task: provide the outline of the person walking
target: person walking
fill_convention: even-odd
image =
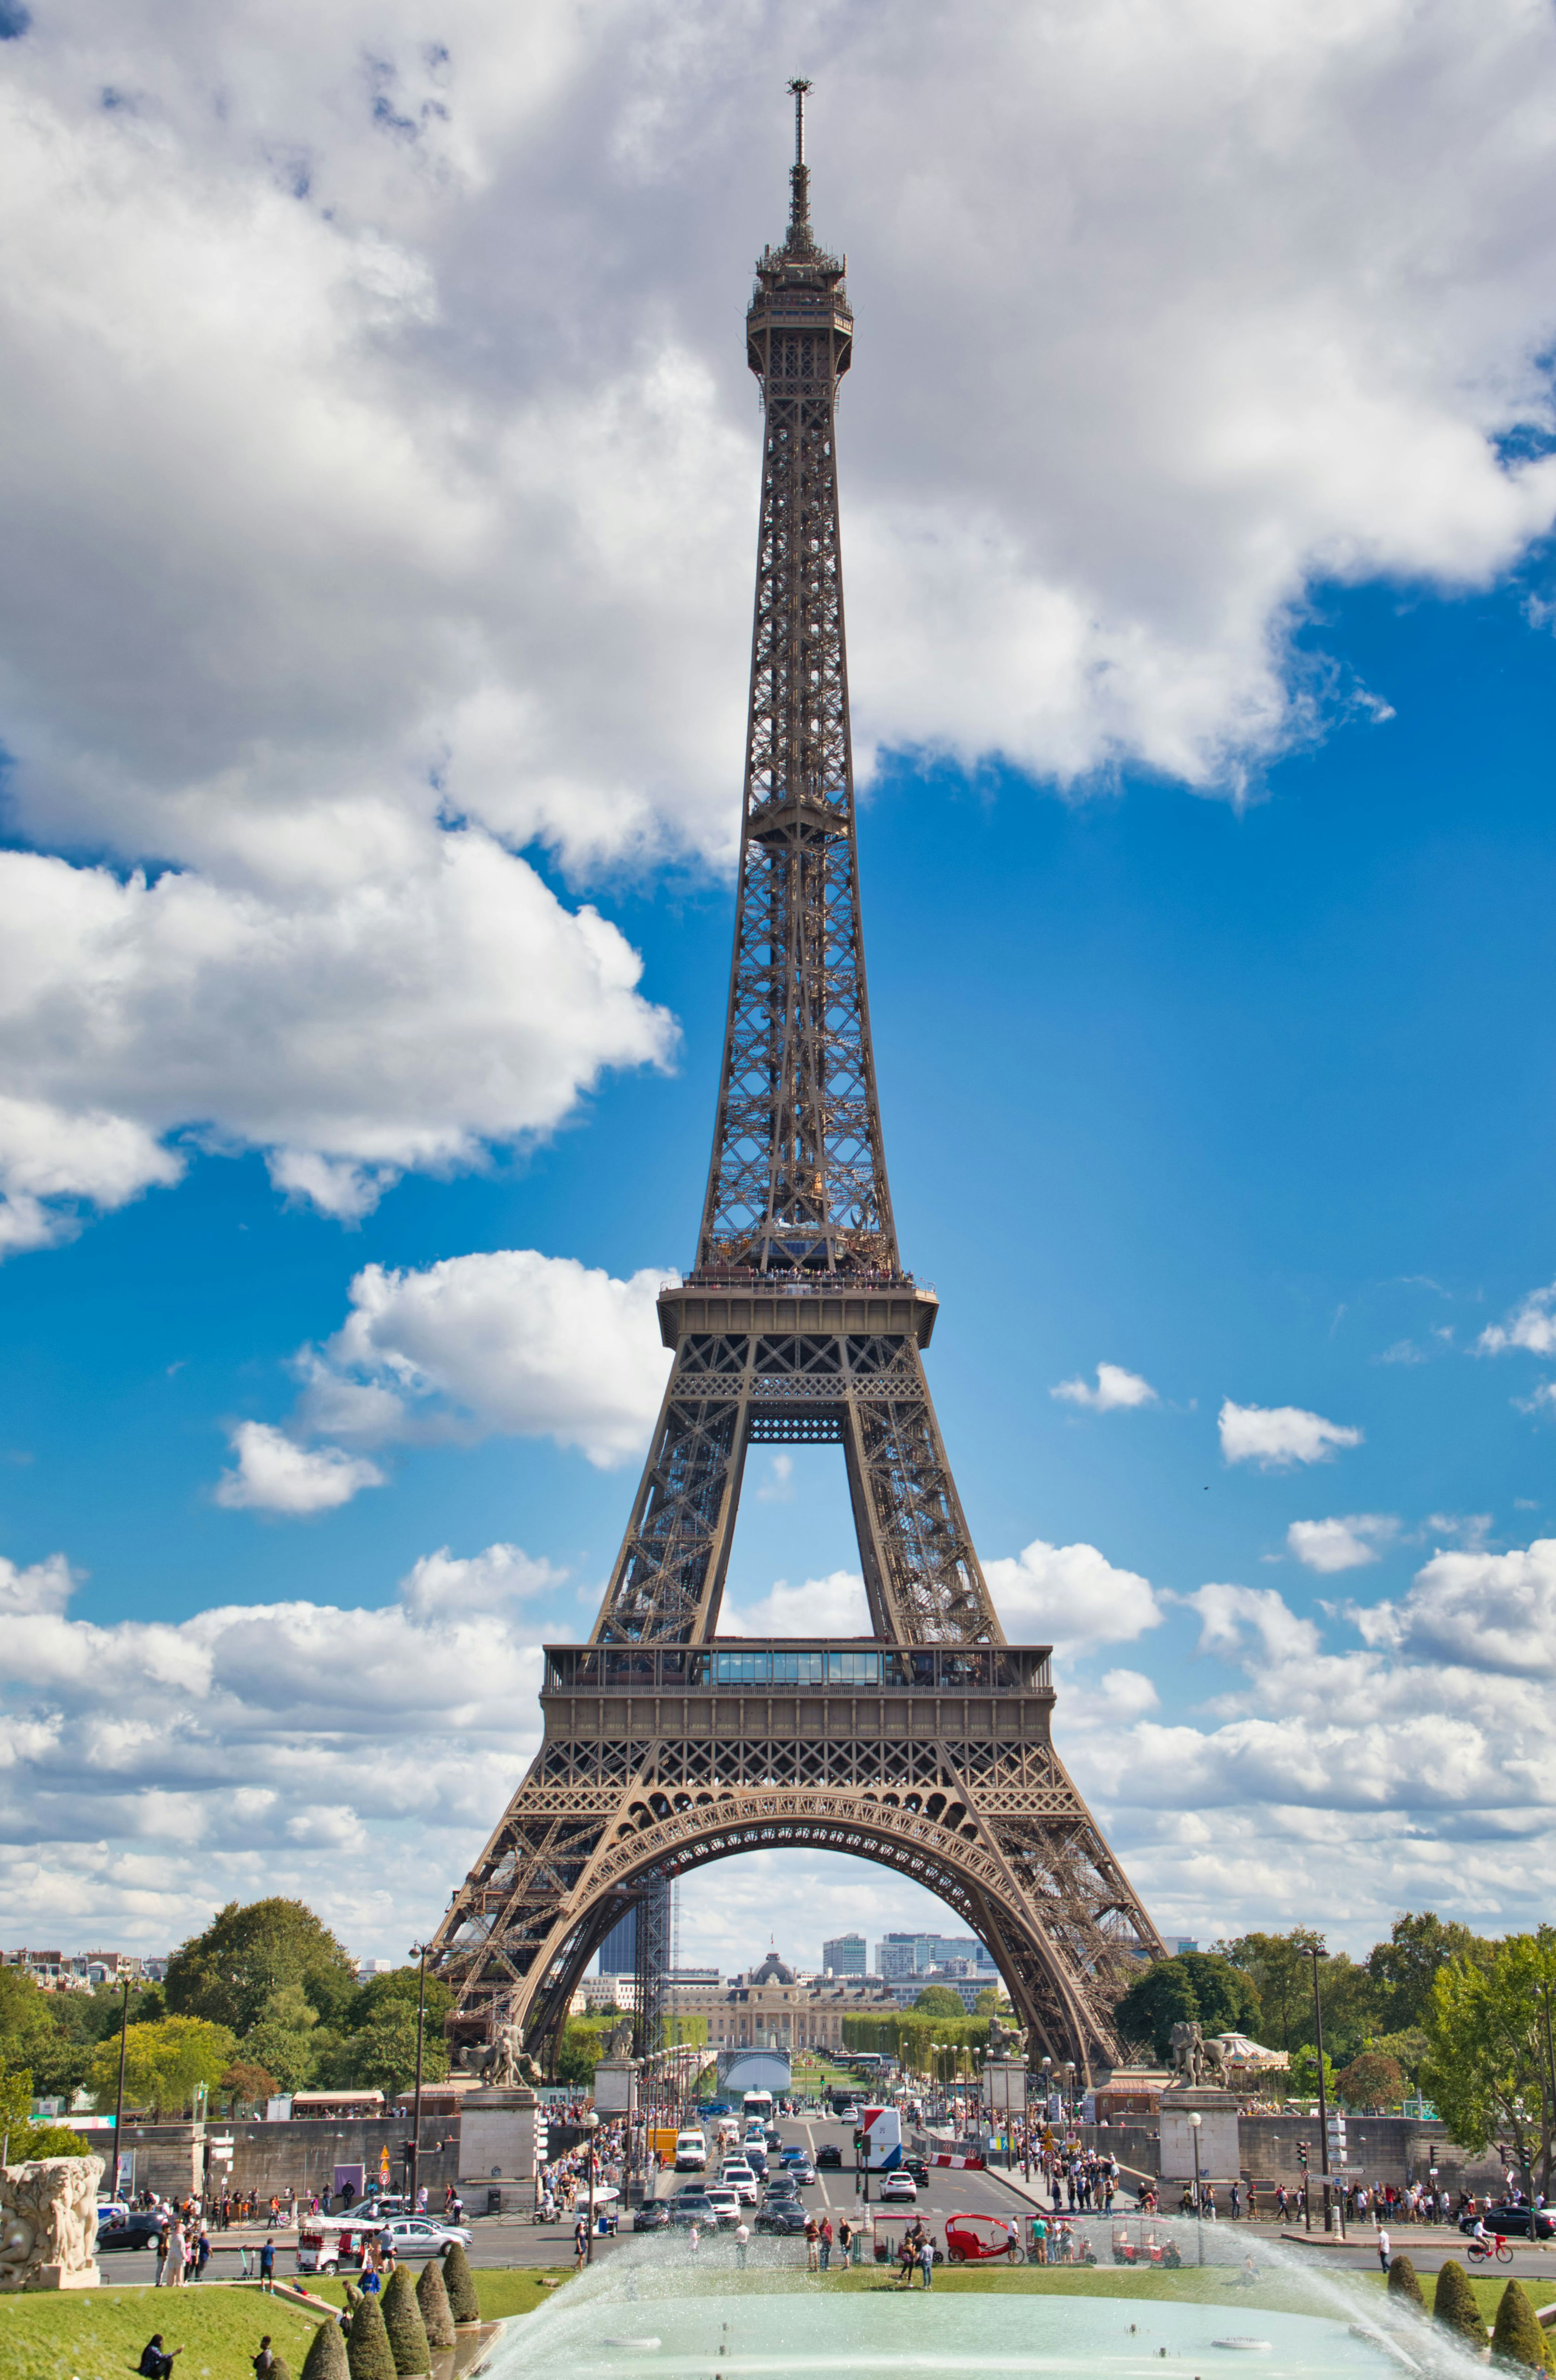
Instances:
[[[747,2251],[751,2234],[742,2216],[735,2227],[734,2237],[739,2268],[745,2268],[747,2262]]]
[[[273,2294],[274,2281],[275,2245],[272,2238],[267,2237],[261,2246],[259,2255],[259,2273],[261,2291]]]
[[[1389,2271],[1391,2255],[1391,2240],[1387,2229],[1380,2226],[1377,2234],[1377,2245],[1381,2267],[1386,2277]]]
[[[574,2271],[582,2271],[587,2260],[588,2242],[586,2218],[580,2216],[574,2225],[573,2234],[574,2247]]]
[[[820,2267],[823,2272],[829,2270],[829,2261],[834,2240],[833,2226],[828,2213],[822,2217],[820,2235]]]

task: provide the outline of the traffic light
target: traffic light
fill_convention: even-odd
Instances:
[[[1299,2141],[1297,2145],[1297,2154],[1300,2168],[1305,2174],[1309,2168],[1310,2143],[1305,2141]]]

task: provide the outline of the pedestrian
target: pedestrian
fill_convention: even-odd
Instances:
[[[849,2268],[852,2260],[853,2228],[845,2213],[839,2219],[838,2238],[842,2255],[844,2269]]]
[[[168,2226],[165,2285],[172,2288],[182,2286],[185,2279],[185,2237],[181,2218],[175,2214]]]
[[[582,2271],[587,2259],[588,2242],[586,2219],[581,2216],[575,2223],[573,2232],[575,2271]]]
[[[164,2287],[169,2246],[170,2226],[164,2225],[159,2228],[156,2253],[157,2258],[154,2287],[159,2288]]]
[[[269,2380],[276,2360],[272,2352],[270,2334],[261,2338],[259,2350],[252,2360],[252,2366],[257,2380]]]
[[[137,2370],[142,2380],[170,2380],[175,2356],[183,2350],[180,2347],[169,2350],[164,2347],[162,2334],[153,2334],[144,2348]]]
[[[1377,2235],[1377,2245],[1381,2271],[1387,2276],[1390,2267],[1391,2246],[1390,2236],[1386,2228],[1380,2227]]]
[[[823,2272],[829,2270],[829,2261],[834,2240],[834,2232],[829,2214],[822,2217],[820,2236],[820,2267]]]
[[[921,2238],[919,2252],[919,2261],[923,2277],[923,2288],[927,2291],[932,2286],[934,2257],[934,2244],[931,2237],[925,2232]]]
[[[694,2256],[700,2252],[701,2237],[700,2227],[694,2219],[689,2227],[688,2246]]]
[[[261,2291],[273,2294],[274,2277],[275,2245],[272,2238],[267,2237],[261,2246],[259,2253],[259,2275]]]

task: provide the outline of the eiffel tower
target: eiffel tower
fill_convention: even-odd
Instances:
[[[622,1911],[722,1857],[773,1847],[848,1852],[877,1862],[946,1901],[992,1951],[1031,2046],[1086,2072],[1126,2053],[1112,2019],[1118,1993],[1164,1946],[1052,1745],[1049,1648],[1005,1642],[947,1463],[923,1367],[939,1303],[900,1263],[889,1197],[870,1033],[859,899],[835,445],[836,399],[853,348],[844,264],[814,241],[803,148],[804,83],[794,83],[796,149],[787,239],[763,251],[746,322],[747,358],[763,389],[765,442],[738,901],[725,1047],[711,1160],[694,1269],[657,1302],[662,1339],[675,1359],[627,1531],[589,1644],[546,1648],[541,1750],[438,1929],[435,1961],[456,1995],[448,2027],[455,2046],[507,2035],[547,2056],[588,1961]],[[867,1639],[720,1639],[717,1630],[748,1447],[823,1443],[842,1447],[873,1631]]]

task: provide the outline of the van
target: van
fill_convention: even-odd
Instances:
[[[717,2138],[720,2148],[738,2148],[742,2136],[740,2122],[732,2115],[725,2115],[719,2119],[717,2128]]]
[[[677,2134],[675,2151],[675,2169],[678,2173],[684,2171],[706,2171],[707,2153],[705,2135],[700,2129],[688,2129]]]

